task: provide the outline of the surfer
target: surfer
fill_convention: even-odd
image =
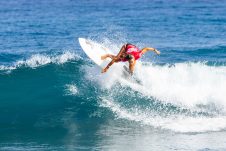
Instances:
[[[110,58],[113,60],[102,70],[102,73],[108,72],[107,71],[112,64],[119,62],[124,62],[128,61],[129,63],[129,70],[132,75],[135,67],[136,61],[137,60],[144,54],[148,51],[153,51],[157,54],[159,55],[160,53],[161,52],[156,49],[151,47],[146,47],[140,50],[134,45],[132,44],[126,43],[128,44],[123,45],[119,52],[116,56],[111,54],[107,54],[103,56],[101,56],[102,61],[103,60],[109,57]]]

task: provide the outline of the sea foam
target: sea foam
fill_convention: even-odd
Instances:
[[[62,64],[70,60],[80,59],[79,58],[81,57],[76,54],[72,52],[66,51],[61,54],[55,55],[38,54],[34,54],[30,57],[26,59],[19,60],[15,62],[10,65],[0,65],[0,70],[12,70],[23,66],[28,67],[34,68],[48,64],[53,63],[58,64]]]
[[[176,132],[189,133],[196,133],[205,132],[216,131],[225,130],[226,128],[226,116],[208,117],[201,116],[195,117],[191,117],[178,114],[178,115],[164,117],[159,115],[154,115],[150,112],[145,111],[137,109],[138,108],[129,109],[121,106],[116,102],[111,100],[103,99],[100,106],[104,107],[109,108],[112,112],[116,114],[117,118],[122,118],[124,119],[133,121],[138,122],[144,125],[149,125],[155,128],[159,128],[167,130],[171,130]]]
[[[110,72],[100,79],[98,80],[101,86],[109,89],[114,86],[115,83],[118,82],[123,86],[131,88],[135,91],[137,91],[145,96],[153,97],[158,100],[166,103],[170,103],[183,106],[188,106],[193,107],[199,104],[209,104],[214,103],[223,108],[226,109],[226,93],[225,89],[226,81],[226,66],[209,66],[204,63],[178,63],[172,66],[166,65],[161,66],[159,65],[146,64],[138,63],[135,72],[135,77],[139,80],[141,84],[127,80],[120,75],[118,70],[123,70],[121,69],[113,68],[108,71]],[[107,83],[104,81],[108,81]]]
[[[126,78],[121,74],[123,69],[121,63],[112,66],[107,73],[97,76],[91,78],[88,76],[91,80],[96,81],[101,87],[109,92],[102,96],[106,98],[101,101],[100,105],[108,108],[118,116],[116,117],[139,122],[159,128],[167,129],[179,132],[196,132],[217,131],[226,129],[226,93],[225,89],[226,81],[226,66],[209,66],[205,63],[177,63],[173,65],[156,65],[139,62],[136,67],[134,77],[141,82],[137,82]],[[163,104],[171,104],[180,108],[183,108],[192,112],[202,112],[207,115],[198,115],[196,116],[179,113],[173,115],[169,114],[168,116],[157,115],[153,115],[151,111],[135,107],[127,108],[120,104],[124,101],[116,101],[114,97],[118,92],[127,91],[127,88],[139,93],[144,97],[151,98]],[[125,88],[112,91],[116,85],[120,84],[120,85]],[[91,73],[97,75],[96,69],[86,68]],[[121,99],[125,99],[125,97],[121,97]],[[116,98],[120,100],[120,97]],[[130,100],[126,100],[127,103]]]
[[[64,85],[66,86],[66,95],[77,95],[79,91],[78,90],[77,86],[74,84],[68,84]]]

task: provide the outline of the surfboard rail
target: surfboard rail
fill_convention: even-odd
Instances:
[[[101,56],[105,55],[106,54],[113,54],[109,49],[98,43],[88,39],[82,38],[78,38],[78,40],[80,44],[81,47],[88,57],[96,64],[101,67],[103,67],[108,63],[110,59],[102,60],[101,61]]]

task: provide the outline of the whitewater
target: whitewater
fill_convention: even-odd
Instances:
[[[178,132],[203,132],[224,130],[226,127],[225,113],[226,109],[225,92],[224,87],[226,83],[226,66],[209,66],[204,63],[179,63],[172,65],[164,65],[162,66],[144,63],[141,62],[137,65],[135,74],[136,78],[140,80],[140,83],[128,80],[119,75],[119,69],[115,68],[106,75],[96,78],[92,77],[99,83],[100,87],[108,90],[113,98],[107,96],[103,96],[103,101],[100,105],[107,107],[115,113],[120,118],[141,122],[143,124],[147,124],[157,128],[162,128],[172,130]],[[162,113],[154,113],[150,110],[149,112],[146,108],[139,108],[139,103],[142,103],[142,99],[136,103],[135,107],[127,108],[121,107],[121,104],[114,100],[114,96],[117,94],[125,94],[132,88],[133,93],[138,92],[143,97],[147,97],[150,101],[155,101],[159,102],[164,106],[156,106],[155,112],[165,112],[164,116],[161,116]],[[171,105],[181,109],[177,114],[168,112],[168,108],[164,109],[166,105]],[[119,84],[122,88],[114,90],[114,87]],[[125,101],[123,97],[120,99],[121,103]],[[184,114],[183,110],[187,110]]]

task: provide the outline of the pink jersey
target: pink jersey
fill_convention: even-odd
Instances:
[[[139,50],[136,46],[131,44],[127,44],[126,47],[126,53],[131,55],[134,56],[135,60],[137,60],[141,57],[142,53],[141,50]],[[122,59],[122,61],[128,61],[128,59]]]

